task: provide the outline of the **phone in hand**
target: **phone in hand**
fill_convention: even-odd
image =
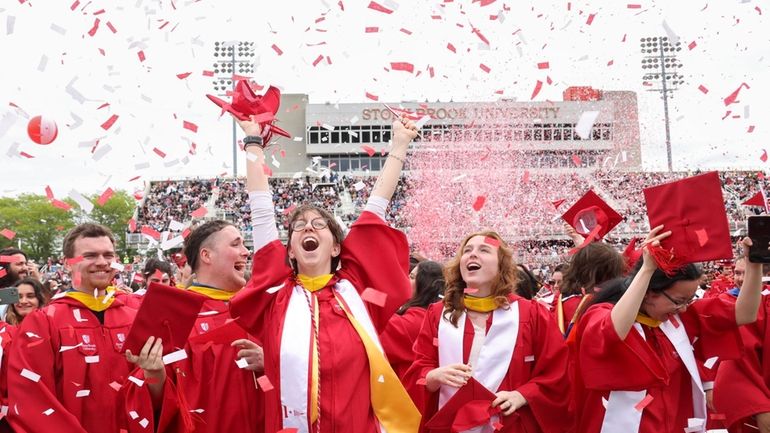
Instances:
[[[760,215],[758,216],[750,216],[748,219],[748,237],[753,241],[749,251],[749,261],[753,263],[770,263],[770,215]]]
[[[19,302],[19,296],[17,287],[9,287],[0,289],[0,305],[9,305],[14,304]]]

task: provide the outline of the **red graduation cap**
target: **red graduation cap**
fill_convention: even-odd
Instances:
[[[618,224],[623,220],[623,217],[619,214],[595,193],[591,189],[585,194],[579,200],[562,215],[562,218],[580,234],[586,237],[587,242],[601,239]]]
[[[720,181],[717,172],[710,172],[704,174],[644,189],[645,198],[650,227],[663,226],[663,230],[671,230],[672,234],[661,242],[661,248],[653,248],[651,251],[660,269],[669,274],[688,263],[725,259],[731,259],[733,255],[728,223]]]
[[[150,283],[122,349],[130,349],[133,354],[139,354],[144,344],[151,335],[163,339],[163,355],[167,354],[185,346],[198,314],[206,297],[196,293],[157,283]]]
[[[471,377],[466,385],[460,388],[446,403],[425,425],[426,429],[449,430],[454,433],[471,429],[488,423],[492,415],[500,412],[500,408],[492,408],[491,404],[496,399],[496,395],[486,388],[480,383]]]
[[[206,95],[210,100],[219,106],[222,110],[230,113],[240,120],[249,120],[251,115],[258,117],[254,120],[259,122],[262,129],[262,135],[265,143],[269,142],[273,133],[286,137],[292,137],[288,132],[274,125],[274,116],[278,111],[280,104],[280,90],[271,85],[263,96],[257,96],[245,80],[238,80],[235,86],[231,104],[213,95]]]

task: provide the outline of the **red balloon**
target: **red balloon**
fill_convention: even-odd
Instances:
[[[58,134],[58,128],[55,122],[49,118],[44,118],[41,116],[35,116],[28,122],[28,134],[32,141],[41,145],[47,145],[53,142],[56,138]]]

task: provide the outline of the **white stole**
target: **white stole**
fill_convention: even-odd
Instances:
[[[498,308],[492,312],[492,324],[487,334],[480,352],[477,364],[473,366],[473,377],[480,383],[492,392],[497,392],[509,368],[518,337],[519,321],[519,311],[518,302],[513,302],[506,308]],[[438,363],[440,367],[453,364],[463,363],[463,352],[464,330],[466,319],[466,312],[459,317],[457,327],[453,326],[443,315],[439,322],[438,335]],[[440,385],[439,410],[457,392],[458,388],[446,385]],[[469,432],[493,432],[492,422],[496,421],[498,417],[494,417],[487,425],[474,428]]]
[[[694,418],[702,420],[703,424],[699,430],[687,430],[694,433],[705,433],[706,413],[706,407],[705,394],[695,360],[692,346],[683,324],[678,314],[673,317],[679,323],[678,327],[674,326],[670,320],[660,324],[660,328],[666,337],[673,345],[691,377],[691,382],[694,414]],[[611,391],[601,429],[601,433],[638,433],[643,411],[636,410],[635,406],[646,396],[647,391]],[[643,329],[639,323],[634,323],[634,329],[645,339]],[[682,426],[683,430],[688,426]]]
[[[305,289],[298,285],[293,287],[284,319],[280,350],[280,381],[283,428],[296,428],[299,433],[306,433],[310,431],[308,410],[310,382],[309,378],[310,368],[310,341],[313,324]],[[334,290],[341,296],[351,313],[356,318],[379,349],[383,351],[376,330],[363,301],[354,286],[347,280],[342,279],[335,285]],[[313,296],[308,292],[307,296]]]

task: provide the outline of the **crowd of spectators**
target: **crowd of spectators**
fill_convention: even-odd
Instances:
[[[621,245],[629,238],[646,232],[648,228],[642,189],[696,174],[692,172],[628,172],[599,170],[591,172],[548,171],[518,172],[527,179],[512,179],[510,172],[496,172],[471,175],[484,177],[490,185],[498,185],[490,193],[483,212],[479,213],[480,225],[495,228],[516,245],[521,260],[536,267],[554,262],[568,250],[559,215],[589,189],[593,189],[623,216],[624,220],[613,232]],[[215,180],[172,180],[153,182],[138,211],[137,232],[145,224],[159,231],[168,230],[171,220],[182,222],[191,220],[191,212],[205,204],[214,192],[218,195],[214,207],[246,233],[251,230],[248,198],[243,179],[219,179]],[[285,233],[287,217],[293,207],[302,203],[309,203],[329,209],[343,222],[350,223],[362,212],[376,178],[333,174],[329,177],[270,178],[279,226]],[[753,172],[720,172],[728,217],[734,228],[741,227],[745,218],[760,210],[740,205],[762,188],[770,187],[765,179]],[[412,187],[424,187],[417,176],[402,179],[391,203],[386,219],[393,225],[408,232],[415,223],[405,210],[410,200]],[[418,225],[434,232],[427,235],[447,244],[442,248],[448,257],[454,254],[455,239],[465,235],[459,225]],[[467,218],[468,205],[474,198],[470,192],[461,191],[444,204],[441,211],[456,219]],[[553,202],[561,199],[566,201],[557,208]]]

